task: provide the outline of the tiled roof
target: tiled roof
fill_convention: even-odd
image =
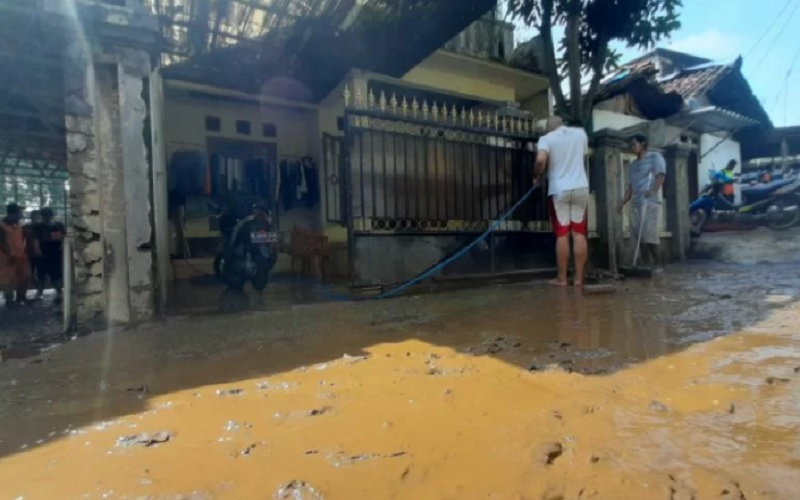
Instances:
[[[690,68],[680,71],[674,75],[660,80],[659,84],[665,92],[675,92],[679,94],[686,100],[703,95],[716,85],[722,78],[734,71],[738,71],[741,64],[741,59],[739,58],[732,64],[708,65],[704,65],[698,69]]]
[[[641,87],[645,85],[657,89],[657,92],[648,92],[647,98],[662,96],[680,96],[685,103],[701,96],[707,96],[712,104],[722,109],[726,109],[756,120],[771,128],[771,121],[751,89],[746,79],[741,72],[742,58],[738,56],[735,60],[724,62],[706,62],[677,70],[674,74],[657,79],[654,58],[660,57],[657,50],[620,67],[615,73],[605,79],[597,95],[596,102],[605,100],[625,92],[632,92],[635,87],[640,87],[638,95],[642,97]],[[684,59],[695,61],[700,59],[685,54]],[[639,96],[636,101],[642,106]]]
[[[643,60],[620,67],[615,73],[604,79],[595,99],[596,102],[605,100],[615,96],[624,91],[634,82],[640,80],[654,80],[657,70],[654,64],[648,60]]]

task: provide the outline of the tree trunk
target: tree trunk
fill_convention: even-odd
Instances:
[[[565,97],[561,87],[561,79],[558,70],[552,33],[552,28],[554,4],[554,0],[542,0],[542,11],[540,31],[542,39],[544,51],[544,70],[549,80],[551,90],[555,98],[556,104],[556,113],[564,113],[567,111],[567,105]]]
[[[576,124],[584,122],[583,103],[581,88],[581,61],[580,38],[580,6],[573,8],[567,15],[565,32],[566,40],[566,53],[568,65],[568,74],[570,90],[570,117]]]

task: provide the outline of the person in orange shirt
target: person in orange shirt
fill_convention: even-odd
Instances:
[[[737,160],[731,159],[721,173],[724,175],[724,183],[722,187],[721,193],[731,204],[735,203],[735,190],[734,186],[735,182],[735,169],[737,164]]]
[[[27,302],[26,295],[30,280],[30,267],[27,255],[25,238],[21,222],[22,210],[17,204],[11,204],[6,207],[6,217],[0,220],[0,289],[4,296],[7,307],[13,307],[14,305]],[[16,291],[16,301],[14,296]]]

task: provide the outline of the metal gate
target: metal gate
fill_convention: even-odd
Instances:
[[[46,207],[53,208],[59,219],[66,222],[68,214],[68,175],[66,169],[65,108],[65,89],[63,63],[64,34],[58,22],[52,22],[41,10],[40,2],[35,0],[2,0],[0,4],[0,207],[13,202],[24,207],[28,217],[31,211]],[[65,296],[69,296],[69,290],[65,289]]]
[[[521,198],[532,187],[535,144],[539,134],[533,120],[520,113],[510,116],[480,108],[457,108],[444,104],[383,95],[376,96],[371,92],[366,96],[356,95],[352,103],[346,95],[345,130],[346,148],[344,194],[344,220],[349,228],[352,281],[357,286],[394,284],[409,279],[483,232]],[[513,214],[480,250],[447,268],[443,274],[470,275],[501,272],[541,265],[524,257],[523,242],[531,235],[550,230],[545,197],[538,191]]]

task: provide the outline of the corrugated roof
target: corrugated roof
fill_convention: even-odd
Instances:
[[[277,78],[290,79],[307,88],[312,100],[320,100],[335,88],[349,70],[355,68],[371,71],[398,78],[495,6],[497,0],[234,0],[218,1],[213,5],[226,4],[231,8],[223,12],[208,7],[209,1],[191,0],[146,0],[155,11],[161,13],[161,27],[165,45],[163,53],[168,62],[183,61],[166,69],[164,77],[182,79],[249,92],[259,92],[263,84]],[[167,8],[168,3],[181,6]]]

